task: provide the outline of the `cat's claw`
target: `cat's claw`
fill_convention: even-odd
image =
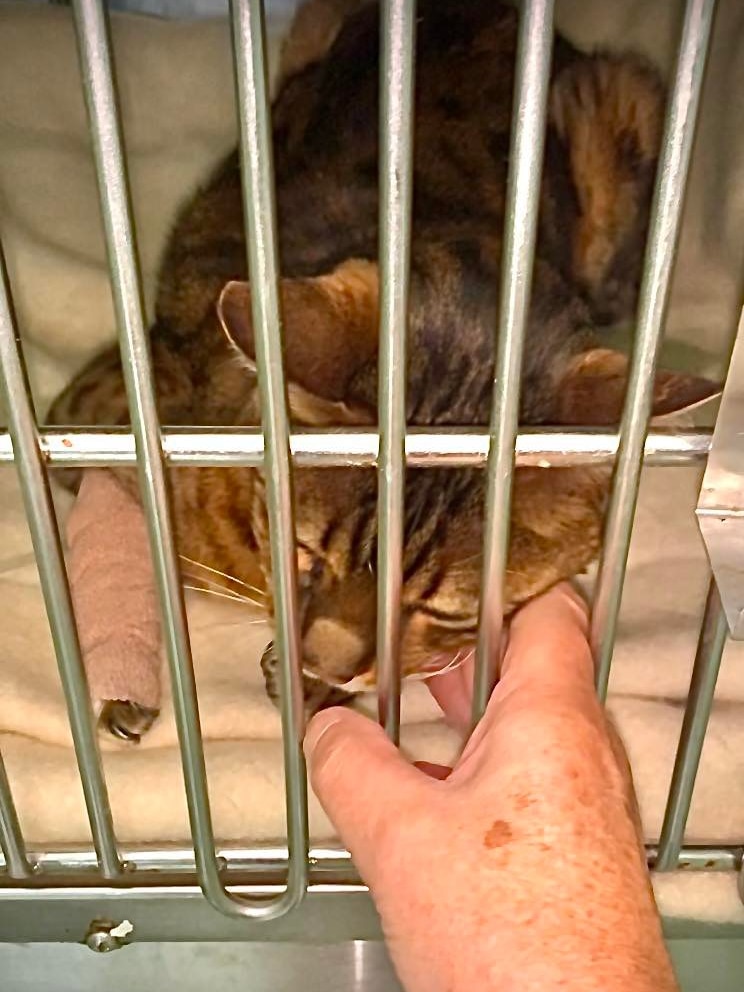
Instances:
[[[159,714],[159,710],[145,707],[133,702],[120,700],[106,700],[103,705],[98,724],[116,738],[124,742],[138,744],[143,736],[151,727]]]
[[[336,686],[331,685],[308,673],[303,673],[302,680],[305,719],[308,720],[320,710],[334,706],[348,705],[354,701],[356,695]],[[265,682],[267,694],[272,703],[278,708],[280,704],[278,661],[273,640],[268,644],[263,653],[260,662]]]

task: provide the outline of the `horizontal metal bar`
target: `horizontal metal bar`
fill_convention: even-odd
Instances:
[[[679,851],[675,867],[677,870],[714,872],[741,871],[744,849],[742,845],[720,846],[692,846],[682,846]],[[657,871],[658,849],[654,846],[647,846],[646,851],[649,868]]]
[[[122,847],[120,852],[128,870],[117,885],[130,888],[156,883],[159,876],[193,878],[197,871],[193,849],[183,847],[163,848]],[[286,846],[231,847],[226,846],[216,849],[223,876],[237,875],[247,878],[254,875],[263,879],[274,875],[279,885],[286,872],[288,851]],[[50,851],[32,847],[30,855],[39,868],[33,885],[55,887],[55,878],[62,879],[61,885],[68,886],[70,877],[77,876],[81,882],[95,878],[96,856],[92,849],[75,849]],[[741,844],[725,845],[687,845],[679,850],[676,865],[679,870],[732,871],[741,867],[743,849]],[[357,884],[359,879],[348,851],[338,846],[310,848],[309,857],[311,883],[320,884],[331,876],[347,884]],[[646,851],[649,867],[656,868],[659,848],[648,844]],[[12,881],[2,874],[3,862],[0,857],[0,891]],[[13,887],[18,888],[17,882],[13,881]]]
[[[553,0],[525,0],[521,6],[516,58],[513,117],[506,201],[506,211],[493,392],[482,574],[472,713],[476,723],[484,711],[496,678],[496,656],[503,624],[505,575],[509,548],[511,494],[518,420],[523,349],[530,302],[546,124],[548,90],[553,42]]]
[[[598,696],[603,700],[606,696],[639,486],[645,437],[651,412],[657,363],[671,285],[701,91],[716,0],[687,0],[674,78],[668,103],[647,242],[636,324],[636,336],[629,368],[628,385],[620,431],[620,439],[613,487],[606,517],[603,542],[590,628],[590,639],[595,659]]]
[[[137,882],[136,875],[195,875],[196,863],[193,848],[175,846],[163,848],[131,847],[122,845],[121,854],[126,870],[126,879],[132,884],[144,884],[141,879]],[[235,874],[265,874],[274,872],[278,875],[286,873],[288,850],[286,845],[248,847],[226,846],[216,848],[220,871]],[[37,874],[43,879],[48,875],[81,876],[93,876],[97,869],[96,854],[89,848],[80,848],[44,850],[34,847],[33,858],[38,867]],[[315,872],[349,875],[353,868],[350,853],[337,845],[311,848],[308,857],[310,868]],[[0,871],[5,866],[0,856]]]
[[[690,808],[723,652],[728,634],[728,627],[716,583],[711,579],[691,679],[690,686],[659,844],[659,851],[656,866],[657,870],[670,871],[676,866]]]
[[[405,399],[411,228],[416,0],[382,0],[380,7],[380,139],[379,268],[380,279],[379,416],[380,440],[378,470],[377,628],[378,714],[389,737],[397,744],[399,740],[400,710],[400,674],[399,657],[401,592],[403,581],[403,528],[405,465]]]
[[[172,466],[233,466],[262,467],[264,455],[263,438],[259,428],[205,429],[200,430],[164,429],[161,435],[165,460]],[[618,447],[618,435],[602,430],[540,430],[519,432],[516,443],[516,465],[537,467],[612,466]],[[136,465],[134,435],[125,430],[76,429],[40,432],[40,448],[47,462],[54,468]],[[292,457],[297,467],[375,467],[378,455],[378,435],[367,430],[347,431],[322,430],[293,432],[289,438]],[[484,467],[488,456],[490,433],[485,429],[441,429],[436,431],[409,429],[405,441],[406,461],[410,467]],[[705,462],[710,444],[711,430],[685,431],[666,429],[649,432],[645,441],[644,464],[653,467],[681,467]],[[7,433],[0,431],[0,463],[13,461],[12,441]]]
[[[302,743],[304,732],[304,709],[297,587],[297,563],[286,386],[283,366],[274,175],[263,0],[230,0],[240,141],[239,148],[257,375],[265,442],[263,469],[269,531],[276,646],[279,668],[287,832],[289,855],[285,890],[268,903],[249,902],[230,895],[216,874],[207,880],[205,892],[212,903],[227,914],[273,919],[297,907],[306,894],[308,875],[308,827],[307,780]]]
[[[44,457],[40,445],[25,364],[17,335],[5,262],[0,245],[0,394],[6,401],[10,441],[16,456],[16,467],[64,694],[73,743],[93,839],[104,875],[112,879],[119,875],[120,867],[113,827],[112,815],[95,730],[95,724],[80,647],[60,537]]]
[[[36,868],[29,860],[26,849],[10,787],[4,762],[0,753],[0,848],[9,877],[16,879],[27,879]],[[97,867],[97,859],[93,851],[93,865]]]

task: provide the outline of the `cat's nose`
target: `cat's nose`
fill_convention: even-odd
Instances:
[[[302,644],[304,660],[312,665],[313,670],[320,676],[340,685],[362,672],[367,661],[371,662],[370,647],[360,632],[334,618],[319,617],[314,619],[305,633]]]

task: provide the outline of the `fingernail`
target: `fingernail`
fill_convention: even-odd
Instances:
[[[307,728],[303,742],[303,748],[306,758],[311,759],[313,754],[322,738],[333,726],[342,721],[343,717],[343,711],[340,712],[335,709],[328,709],[317,714],[312,718]]]

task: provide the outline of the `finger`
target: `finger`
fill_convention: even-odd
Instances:
[[[472,704],[475,674],[475,650],[473,649],[458,667],[430,677],[425,684],[442,710],[446,721],[452,728],[464,734],[470,732],[472,725]],[[505,625],[502,633],[494,676],[499,670],[508,644],[508,630]]]
[[[401,818],[403,809],[422,801],[422,793],[432,784],[426,776],[409,764],[387,737],[381,727],[368,718],[346,708],[330,708],[316,715],[309,723],[304,744],[312,786],[322,805],[352,855],[364,877],[368,877],[382,832],[391,818]]]
[[[501,681],[502,695],[519,685],[538,692],[544,687],[549,687],[552,692],[557,684],[569,692],[594,686],[594,667],[588,640],[588,611],[585,603],[568,583],[561,583],[523,607],[513,618],[510,627],[509,641],[502,666]]]
[[[426,681],[427,687],[442,711],[446,722],[454,729],[463,734],[470,728],[474,671],[474,662],[472,656],[456,669],[433,676]]]
[[[582,712],[598,718],[598,705],[594,688],[594,668],[587,637],[588,617],[585,603],[567,583],[562,583],[524,606],[513,617],[509,626],[509,637],[501,668],[501,678],[493,693],[484,716],[473,732],[457,765],[458,777],[466,770],[471,773],[484,760],[505,761],[507,755],[526,747],[529,742],[509,740],[513,725],[504,726],[506,716],[541,712],[545,716],[546,708],[564,710],[569,707],[577,713]]]

